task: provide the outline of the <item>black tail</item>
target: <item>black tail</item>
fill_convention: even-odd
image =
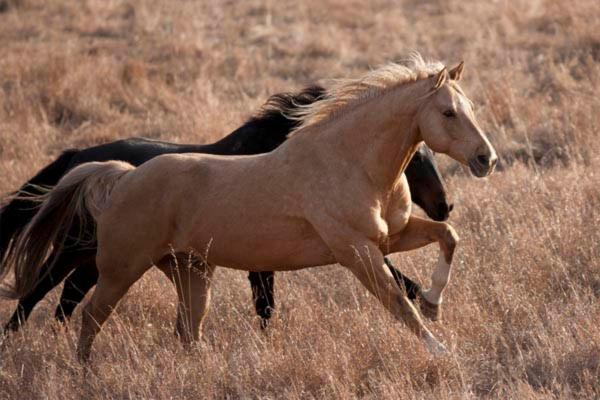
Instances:
[[[33,201],[34,198],[42,194],[40,187],[56,185],[60,178],[68,172],[71,161],[73,157],[79,150],[75,149],[64,151],[54,162],[48,165],[21,187],[15,194],[19,195],[0,208],[0,264],[4,259],[6,252],[13,238],[19,235],[25,227],[33,218],[38,210],[39,202]]]

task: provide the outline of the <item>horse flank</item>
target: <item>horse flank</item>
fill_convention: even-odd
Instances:
[[[6,252],[4,261],[0,267],[0,281],[4,278],[10,270],[14,269],[14,286],[0,288],[0,296],[11,299],[21,298],[31,290],[39,279],[42,265],[52,247],[62,248],[66,239],[66,234],[76,218],[84,219],[88,211],[95,220],[108,204],[110,194],[115,185],[123,175],[134,168],[131,164],[118,161],[94,162],[84,164],[72,170],[62,178],[51,192],[37,196],[44,203],[33,219]]]

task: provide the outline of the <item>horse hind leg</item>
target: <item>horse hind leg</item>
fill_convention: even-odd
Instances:
[[[112,264],[104,262],[97,262],[99,273],[98,283],[90,300],[83,311],[80,337],[77,352],[78,357],[81,362],[85,362],[89,359],[93,342],[105,321],[106,321],[122,297],[126,294],[129,289],[143,274],[150,266],[139,266],[139,268],[127,268],[132,266],[125,265],[121,263],[117,264]],[[98,257],[96,261],[101,261]],[[108,265],[110,269],[106,268]]]
[[[54,252],[50,256],[48,260],[42,268],[42,271],[48,271],[38,282],[32,291],[20,299],[16,309],[11,318],[4,327],[4,332],[17,331],[25,322],[36,305],[40,301],[70,273],[79,260],[80,256],[78,252],[64,252],[58,253]]]
[[[201,335],[201,328],[209,309],[211,294],[211,283],[214,271],[214,266],[208,265],[196,256],[182,253],[169,258],[157,265],[175,285],[178,297],[176,332],[184,344],[189,344],[200,339]]]

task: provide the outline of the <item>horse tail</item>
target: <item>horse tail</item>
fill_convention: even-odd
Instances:
[[[36,214],[38,203],[34,198],[44,193],[43,187],[56,185],[59,180],[69,169],[72,159],[80,151],[76,149],[72,149],[64,152],[54,161],[40,171],[20,188],[18,192],[14,193],[10,201],[0,208],[0,262],[4,261],[4,256],[8,248],[11,244],[12,239],[22,232],[25,227]]]
[[[22,232],[14,239],[15,243],[7,251],[4,262],[0,266],[0,281],[6,276],[9,270],[14,269],[14,284],[10,287],[0,288],[0,296],[12,299],[21,298],[32,290],[39,278],[42,266],[51,248],[61,248],[64,244],[72,224],[77,217],[82,222],[89,214],[96,220],[109,204],[111,192],[117,182],[128,172],[135,168],[130,164],[119,161],[110,161],[106,162],[92,162],[83,164],[75,168],[65,175],[53,189],[42,195],[37,196],[36,200],[44,202],[35,216]],[[53,269],[51,265],[45,273]]]

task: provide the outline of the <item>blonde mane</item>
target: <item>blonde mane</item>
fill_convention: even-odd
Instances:
[[[419,53],[415,52],[410,54],[408,58],[397,63],[389,63],[371,71],[358,79],[344,79],[334,80],[320,100],[308,105],[300,105],[286,117],[299,121],[299,125],[291,132],[290,136],[303,129],[332,119],[342,114],[353,106],[360,104],[367,100],[377,97],[401,85],[430,77],[442,70],[444,65],[436,61],[425,61]]]

